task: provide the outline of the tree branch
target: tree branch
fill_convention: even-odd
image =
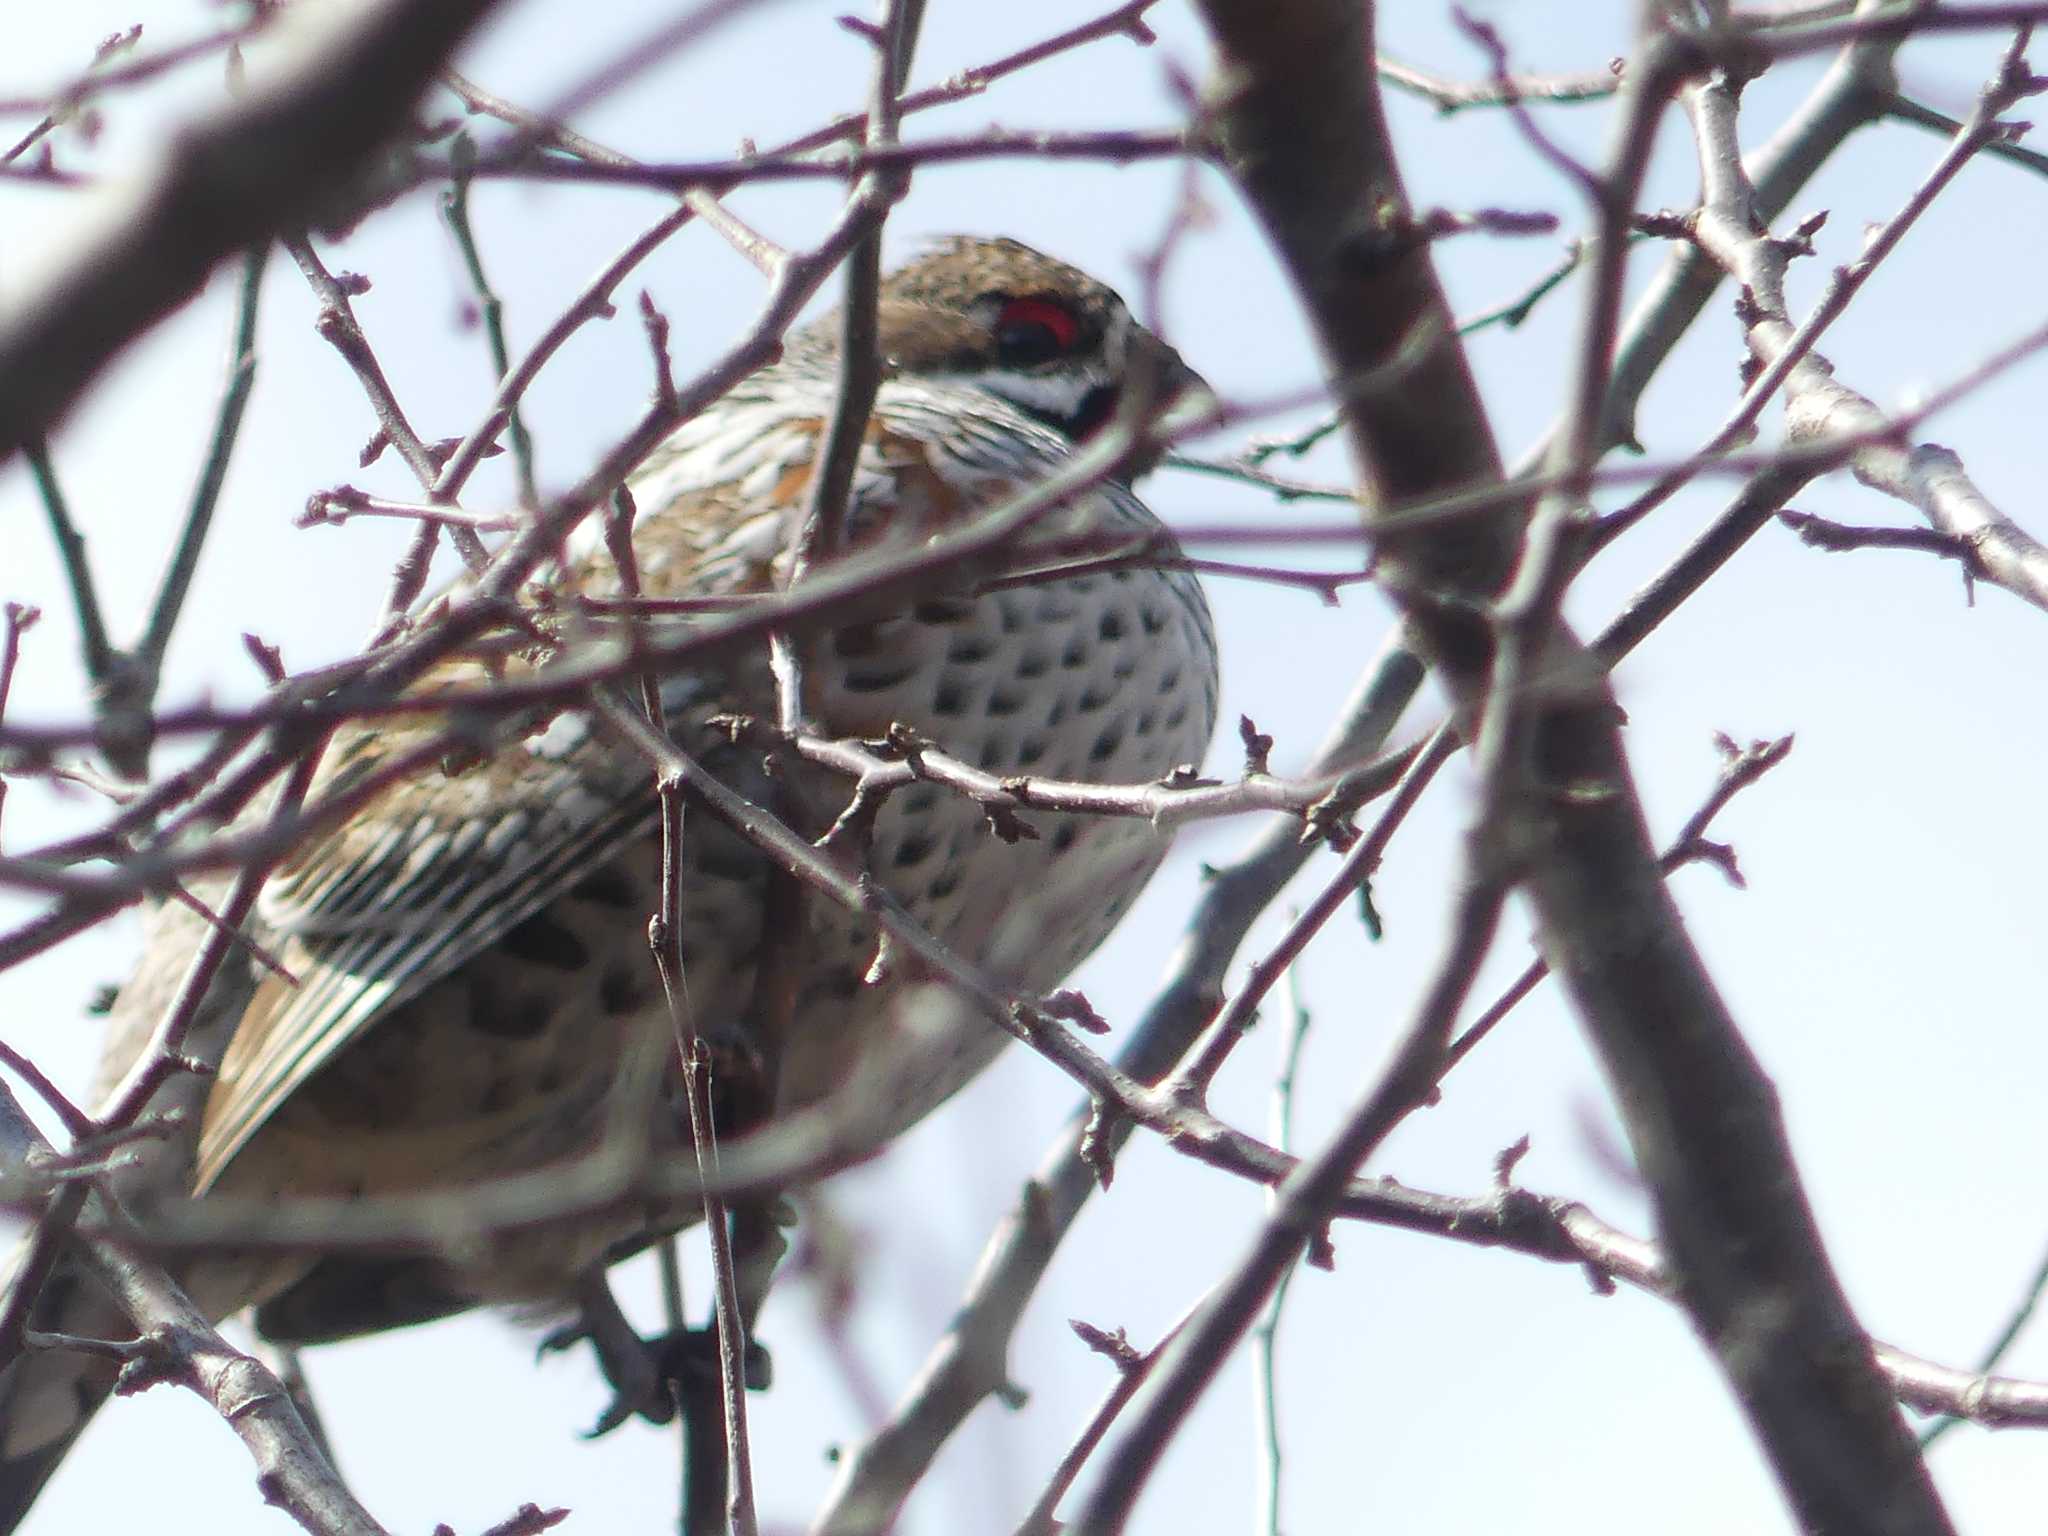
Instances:
[[[1545,947],[1607,1066],[1654,1200],[1687,1308],[1740,1398],[1801,1520],[1811,1528],[1943,1533],[1949,1525],[1818,1241],[1770,1088],[1689,943],[1656,864],[1618,737],[1619,709],[1582,647],[1559,625],[1553,637],[1530,759],[1548,793],[1523,798],[1507,843],[1521,852]],[[1352,6],[1308,0],[1277,10],[1234,0],[1207,0],[1202,9],[1217,38],[1225,96],[1224,131],[1232,165],[1295,279],[1338,376],[1370,375],[1421,327],[1447,338],[1416,364],[1405,400],[1353,399],[1346,417],[1372,504],[1496,477],[1499,466],[1424,250],[1406,252],[1388,269],[1358,262],[1359,225],[1403,201],[1376,92],[1367,72],[1370,18]],[[1467,720],[1487,705],[1495,662],[1480,614],[1519,555],[1518,519],[1497,515],[1381,543],[1393,593]],[[1600,371],[1602,391],[1580,389],[1555,443],[1584,466],[1613,396],[1605,384],[1616,285],[1595,284],[1581,369]],[[1669,95],[1687,62],[1684,46],[1654,33],[1627,69],[1625,90],[1647,104]],[[1632,208],[1645,147],[1624,137],[1601,192],[1608,215]],[[1654,114],[1626,113],[1641,134]]]
[[[290,66],[176,137],[163,163],[102,223],[90,246],[0,307],[0,460],[47,433],[105,364],[132,340],[195,294],[219,260],[301,223],[399,125],[452,50],[491,8],[494,0],[377,0],[333,13],[321,45],[304,48]]]

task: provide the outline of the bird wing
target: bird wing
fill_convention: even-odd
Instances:
[[[201,1129],[195,1187],[203,1191],[291,1093],[392,1010],[478,954],[659,825],[651,767],[572,712],[528,724],[523,734],[464,752],[447,715],[427,712],[345,727],[331,743],[314,793],[322,797],[358,790],[393,762],[447,736],[456,747],[439,770],[429,768],[385,785],[338,827],[295,852],[267,884],[258,910],[296,984],[272,975],[258,988],[225,1053]],[[641,522],[642,537],[666,557],[642,562],[643,591],[661,597],[759,589],[769,583],[782,509],[738,501],[722,488],[679,499]],[[724,710],[764,707],[765,658],[714,675],[682,672],[662,678],[662,700],[673,729]],[[497,678],[545,677],[545,666],[516,658],[445,663],[413,691],[475,692]],[[616,574],[601,550],[579,559],[561,584],[592,594],[616,594]]]
[[[266,888],[259,910],[297,984],[273,975],[260,985],[225,1053],[201,1130],[196,1182],[202,1191],[290,1093],[384,1015],[501,938],[506,932],[610,861],[633,839],[650,835],[658,820],[650,770],[595,733],[579,715],[568,714],[472,763],[399,779],[336,830],[300,851]],[[425,715],[394,731],[353,730],[329,749],[338,760],[325,788],[340,793],[430,737],[441,721]]]

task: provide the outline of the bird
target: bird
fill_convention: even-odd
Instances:
[[[379,770],[450,730],[450,715],[424,709],[337,729],[312,785],[315,798],[370,786],[348,818],[297,847],[270,873],[251,926],[278,966],[257,976],[205,1098],[188,1187],[203,1198],[375,1200],[564,1166],[601,1143],[634,1042],[671,1039],[670,1007],[648,948],[648,919],[662,903],[662,821],[648,760],[586,711],[518,717],[421,772],[393,779]],[[923,742],[990,773],[1133,784],[1163,780],[1203,759],[1219,705],[1216,634],[1199,582],[1128,482],[1139,456],[1030,528],[1022,552],[1088,540],[1153,551],[1151,561],[1049,561],[1014,581],[971,570],[802,641],[800,714],[817,736]],[[882,279],[875,308],[879,383],[831,566],[913,548],[1066,466],[1137,388],[1160,400],[1200,398],[1201,379],[1100,280],[1014,239],[942,239]],[[681,1003],[716,1056],[751,1067],[765,1120],[821,1107],[843,1116],[858,1156],[881,1148],[972,1079],[1008,1038],[988,1017],[911,968],[882,964],[874,919],[814,896],[794,901],[757,846],[702,808],[687,808],[677,852]],[[858,856],[869,879],[966,964],[1020,998],[1046,996],[1103,940],[1164,858],[1169,835],[1144,819],[1045,814],[1006,838],[973,799],[932,781],[898,787],[872,812]],[[790,334],[779,357],[673,431],[630,477],[633,562],[642,599],[739,599],[783,585],[841,374],[838,321],[830,315]],[[341,1340],[488,1304],[560,1308],[594,1267],[689,1221],[692,1211],[635,1209],[559,1221],[463,1257],[237,1254],[186,1262],[178,1276],[210,1317],[252,1308],[261,1333],[290,1344]],[[849,804],[847,777],[777,757],[744,722],[779,720],[776,671],[766,645],[664,669],[656,680],[665,730],[717,780],[817,836]],[[11,1530],[112,1381],[107,1360],[46,1349],[0,1374],[0,1531]],[[119,1079],[204,930],[168,903],[115,1010],[103,1080]],[[629,576],[594,517],[540,581],[564,635],[626,601]],[[421,698],[549,672],[541,647],[450,657],[412,686]],[[118,1329],[119,1314],[61,1267],[38,1305],[37,1327],[89,1333]],[[651,1104],[657,1156],[689,1150],[687,1119],[669,1086]],[[640,621],[655,638],[693,623],[687,612]]]

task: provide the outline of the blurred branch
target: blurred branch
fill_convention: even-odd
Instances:
[[[24,455],[43,504],[73,602],[92,711],[90,738],[119,776],[138,780],[145,776],[153,731],[151,710],[156,672],[137,654],[118,649],[109,637],[83,535],[74,521],[44,442],[38,439],[24,445]]]
[[[1254,1357],[1254,1392],[1259,1468],[1255,1536],[1282,1536],[1283,1444],[1279,1420],[1278,1335],[1285,1303],[1298,1269],[1291,1269],[1277,1283],[1264,1315],[1252,1330]],[[1312,1018],[1300,995],[1298,967],[1290,967],[1281,983],[1289,1030],[1272,1088],[1268,1133],[1276,1149],[1292,1154],[1295,1144],[1295,1094],[1303,1052]]]
[[[301,221],[398,126],[449,53],[492,7],[492,0],[378,0],[328,14],[323,45],[303,49],[292,64],[174,137],[163,164],[100,223],[90,244],[48,275],[16,290],[0,310],[0,460],[27,446],[49,430],[113,355],[196,292],[218,261],[234,250],[252,247]]]
[[[1795,23],[1757,31],[1740,41],[1766,58],[1790,58],[1868,40],[1900,42],[1913,37],[1972,32],[2005,31],[2048,22],[2048,3],[1958,4],[1934,0],[1863,0],[1850,18],[1807,25]]]
[[[489,282],[470,219],[469,206],[470,177],[460,170],[442,198],[442,211],[467,271],[475,294],[497,387],[502,394],[512,372],[503,319],[503,302]],[[522,508],[531,509],[539,505],[531,438],[515,398],[505,408],[505,428],[514,458]],[[457,143],[467,148],[466,137]]]
[[[229,376],[184,522],[172,547],[143,635],[132,649],[119,649],[110,639],[101,612],[83,539],[70,515],[43,442],[29,443],[24,452],[48,516],[78,616],[84,667],[91,686],[94,740],[115,770],[126,779],[144,779],[155,735],[153,710],[165,655],[206,539],[254,379],[254,333],[265,253],[259,246],[246,255],[229,358]]]
[[[1953,137],[1963,130],[1963,122],[1903,96],[1898,96],[1890,103],[1886,114],[1891,120],[1909,124],[1948,137]],[[2048,154],[2032,149],[2010,136],[1993,137],[1983,148],[1983,153],[1992,158],[2000,159],[2038,173],[2048,173]]]
[[[48,455],[47,444],[39,440],[24,445],[24,452],[62,564],[80,638],[81,663],[89,681],[97,685],[106,677],[114,658],[82,534],[78,530]]]
[[[41,617],[39,608],[9,600],[0,604],[0,721],[4,721],[7,704],[19,659],[23,634],[37,623]],[[4,811],[7,789],[6,777],[0,775],[0,811]]]
[[[143,27],[134,27],[134,35],[118,34],[103,45],[93,64],[67,84],[44,93],[0,96],[0,115],[42,114],[51,126],[95,96],[114,88],[143,83],[193,60],[234,49],[262,31],[279,13],[275,7],[257,6],[248,20],[151,53],[139,53],[120,62],[105,62],[113,56],[108,44],[119,44],[122,52],[135,46]]]
[[[179,617],[212,520],[256,375],[255,345],[257,313],[269,248],[266,243],[252,246],[244,256],[228,362],[228,377],[187,514],[162,578],[146,629],[135,653],[138,661],[147,671],[153,696],[169,640]]]
[[[1461,82],[1434,75],[1380,54],[1374,62],[1380,80],[1430,102],[1443,117],[1474,107],[1497,107],[1513,103],[1574,104],[1611,97],[1620,88],[1621,60],[1614,60],[1607,69],[1571,75],[1518,75],[1505,79],[1496,77],[1483,82]]]
[[[479,151],[473,165],[459,169],[455,163],[420,157],[413,168],[420,179],[443,180],[464,172],[477,178],[543,181],[581,185],[634,187],[674,193],[705,188],[721,195],[743,184],[820,180],[856,181],[873,173],[906,174],[925,166],[1008,159],[1041,161],[1098,160],[1121,165],[1149,159],[1206,156],[1211,150],[1199,129],[1014,130],[991,128],[964,135],[807,153],[769,152],[727,160],[613,163],[608,161],[494,156],[489,147]]]
[[[20,644],[23,634],[40,620],[41,611],[33,606],[8,599],[0,608],[0,717],[4,715],[20,654]]]

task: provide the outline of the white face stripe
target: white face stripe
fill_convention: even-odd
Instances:
[[[1031,413],[1056,420],[1071,420],[1080,414],[1083,402],[1092,391],[1110,381],[1109,372],[1098,365],[1084,370],[1041,373],[994,369],[962,375],[962,382],[969,382]]]

